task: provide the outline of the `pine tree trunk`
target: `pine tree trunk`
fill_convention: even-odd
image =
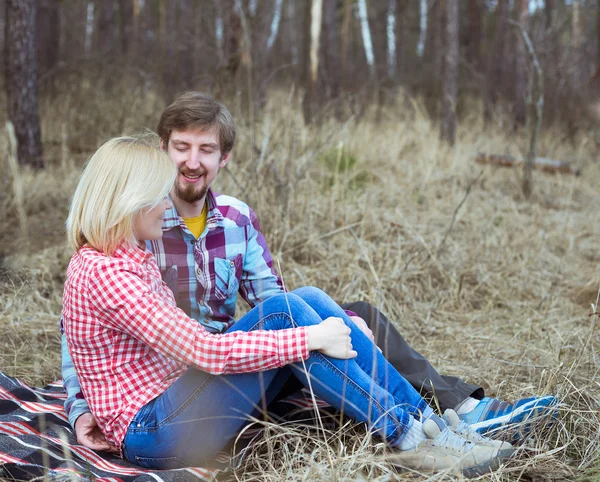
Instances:
[[[325,34],[324,53],[326,76],[330,86],[330,95],[332,99],[337,99],[340,94],[341,84],[340,55],[340,44],[337,12],[341,6],[341,0],[324,0],[324,14]],[[339,118],[341,113],[338,107],[336,114]]]
[[[113,45],[114,31],[113,33],[114,11],[114,5],[112,0],[96,0],[94,9],[95,25],[94,31],[93,54],[96,55],[106,55],[111,52]]]
[[[451,145],[454,145],[456,133],[456,109],[458,89],[459,61],[459,13],[458,0],[446,0],[445,32],[444,73],[442,93],[443,97],[442,102],[442,109],[441,138],[446,141]]]
[[[36,51],[38,62],[38,66],[39,76],[41,77],[47,72],[55,67],[59,59],[59,46],[61,26],[59,11],[59,5],[56,1],[50,0],[39,0],[38,5],[38,11],[36,17]]]
[[[481,7],[480,0],[469,0],[469,29],[468,36],[467,55],[469,63],[477,70],[479,69],[481,61],[480,57],[481,53]]]
[[[37,0],[6,0],[6,23],[5,58],[8,116],[14,127],[18,145],[17,153],[20,164],[27,164],[37,168],[43,168],[41,134],[38,110],[35,28]]]

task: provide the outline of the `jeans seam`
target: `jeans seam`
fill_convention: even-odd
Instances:
[[[368,401],[372,401],[381,411],[383,416],[389,416],[395,423],[394,431],[399,436],[402,434],[398,434],[398,426],[405,426],[395,415],[392,411],[386,409],[375,399],[362,388],[340,370],[333,364],[322,354],[318,352],[313,353],[320,359],[326,362],[333,370],[334,374],[343,379],[354,386],[357,390]],[[396,403],[396,398],[392,396],[392,397]]]

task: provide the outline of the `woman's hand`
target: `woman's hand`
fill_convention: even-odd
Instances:
[[[349,359],[357,356],[357,352],[353,350],[350,335],[351,330],[344,322],[341,318],[333,317],[329,317],[317,325],[309,326],[307,331],[308,335],[308,347],[310,351],[315,350],[333,358],[344,359]]]

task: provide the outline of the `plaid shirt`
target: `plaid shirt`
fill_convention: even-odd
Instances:
[[[133,417],[147,403],[162,393],[191,365],[212,374],[237,373],[267,370],[308,358],[306,328],[271,331],[235,332],[217,335],[212,334],[176,307],[174,297],[163,281],[154,258],[150,252],[131,246],[121,246],[111,258],[91,248],[82,248],[72,258],[68,268],[63,298],[63,325],[70,353],[84,393],[98,424],[109,442],[119,446]]]
[[[284,291],[282,282],[273,269],[272,259],[254,211],[241,201],[229,196],[216,194],[209,190],[207,196],[208,210],[206,228],[197,240],[191,233],[174,207],[164,213],[162,238],[147,242],[147,247],[155,254],[163,279],[175,294],[178,306],[211,331],[224,332],[235,323],[235,311],[238,292],[251,308],[269,298]]]

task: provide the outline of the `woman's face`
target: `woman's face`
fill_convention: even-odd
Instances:
[[[138,241],[142,241],[158,239],[162,237],[162,219],[165,211],[171,208],[172,204],[169,198],[165,198],[155,207],[149,210],[143,210],[134,217],[133,233]]]

